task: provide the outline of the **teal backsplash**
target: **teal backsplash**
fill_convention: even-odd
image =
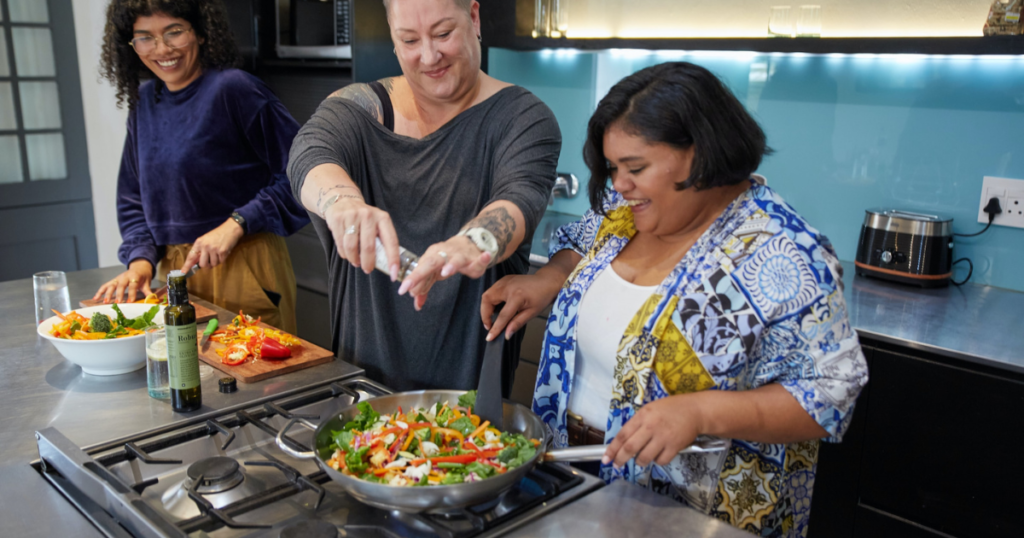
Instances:
[[[556,199],[552,216],[564,221],[561,214],[580,215],[589,207],[584,189],[589,174],[581,158],[587,120],[599,100],[616,81],[636,71],[661,62],[683,60],[702,65],[721,77],[759,120],[775,153],[764,160],[759,171],[794,208],[832,240],[840,259],[853,261],[865,208],[889,207],[952,217],[956,233],[976,232],[984,226],[976,222],[984,175],[1024,179],[1024,56],[827,55],[615,50],[596,52],[557,50],[527,52],[490,49],[489,72],[494,77],[526,87],[551,107],[564,135],[558,171],[575,173],[584,185],[576,199]],[[954,256],[971,258],[975,267],[972,282],[1024,291],[1020,270],[1024,263],[1024,230],[994,226],[982,236],[956,239]],[[953,272],[958,279],[966,273],[966,263]]]

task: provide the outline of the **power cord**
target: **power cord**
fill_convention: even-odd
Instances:
[[[956,281],[951,278],[950,281],[953,285],[960,286],[964,284],[969,281],[973,273],[973,265],[972,261],[968,258],[964,257],[952,262],[951,266],[955,265],[960,262],[965,261],[969,264],[969,270],[967,275],[964,279],[960,281]]]
[[[988,224],[980,231],[972,234],[961,234],[955,233],[952,235],[959,237],[974,237],[980,235],[988,230],[992,224],[996,215],[1002,213],[998,197],[992,197],[983,209],[984,212],[988,214],[989,218]]]
[[[973,237],[978,236],[986,232],[991,226],[996,215],[1002,213],[998,198],[993,196],[982,210],[989,215],[988,222],[984,228],[978,232],[970,234],[962,234],[954,233],[953,235],[959,237]],[[950,280],[953,285],[960,286],[969,281],[973,273],[973,262],[967,257],[955,260],[951,265],[955,265],[965,260],[969,265],[969,270],[967,276],[960,281]]]

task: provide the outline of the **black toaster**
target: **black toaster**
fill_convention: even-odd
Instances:
[[[951,277],[953,244],[952,219],[939,216],[892,209],[869,209],[866,214],[861,230],[855,263],[857,274],[924,287],[939,287],[948,285]]]

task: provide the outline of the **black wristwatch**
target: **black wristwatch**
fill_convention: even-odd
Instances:
[[[244,217],[237,212],[233,212],[231,215],[231,219],[233,219],[242,229],[244,234],[248,233],[247,223]]]

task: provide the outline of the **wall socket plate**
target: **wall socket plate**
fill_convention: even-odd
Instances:
[[[997,215],[993,221],[993,225],[1006,226],[1024,228],[1024,180],[985,176],[983,180],[983,186],[979,205],[978,222],[984,224],[989,222],[988,214],[983,210],[991,197],[998,197],[1002,213]]]

